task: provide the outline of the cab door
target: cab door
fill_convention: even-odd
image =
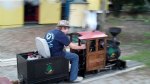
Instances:
[[[39,11],[39,24],[49,24],[58,23],[58,22],[61,18],[61,4],[60,0],[40,0]]]

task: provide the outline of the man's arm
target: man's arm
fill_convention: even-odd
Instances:
[[[86,48],[85,44],[83,44],[80,46],[77,45],[77,44],[70,42],[69,47],[73,49],[85,49]]]

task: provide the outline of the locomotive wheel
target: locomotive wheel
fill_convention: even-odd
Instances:
[[[97,70],[94,70],[93,69],[92,74],[96,74],[100,71]]]

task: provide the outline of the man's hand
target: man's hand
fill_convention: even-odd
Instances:
[[[82,48],[80,49],[86,49],[86,45],[84,44],[83,43],[80,47]]]
[[[85,49],[86,48],[85,44],[83,44],[80,46],[79,46],[76,44],[71,42],[69,45],[70,48],[75,49]]]

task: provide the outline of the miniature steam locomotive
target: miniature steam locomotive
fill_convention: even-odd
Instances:
[[[107,35],[105,33],[97,31],[87,32],[79,32],[70,34],[70,37],[71,41],[77,42],[79,46],[80,45],[83,43],[86,44],[86,49],[84,50],[75,50],[71,49],[71,52],[73,52],[79,55],[79,75],[85,77],[86,73],[94,71],[95,72],[97,72],[104,69],[122,69],[126,68],[126,62],[122,60],[119,59],[120,54],[121,52],[119,47],[120,43],[121,42],[117,41],[116,37],[121,31],[121,29],[120,28],[116,28],[112,27],[114,28],[110,28],[109,32],[112,34],[113,38],[109,40]]]
[[[121,31],[121,29],[119,28],[110,28],[110,30],[109,30],[113,37],[113,38],[109,40],[107,35],[104,33],[99,31],[89,32],[81,32],[73,33],[69,34],[71,42],[72,41],[78,43],[78,45],[81,45],[82,43],[86,44],[86,49],[82,50],[78,50],[70,49],[70,51],[75,53],[79,55],[79,75],[85,77],[87,73],[92,72],[96,72],[100,71],[104,69],[122,69],[126,68],[126,62],[122,60],[119,59],[120,54],[121,52],[119,47],[120,43],[121,42],[117,41],[116,37]],[[31,56],[43,56],[38,53],[40,52],[29,52],[25,53],[17,54],[17,61],[18,79],[20,80],[20,84],[43,84],[54,83],[60,81],[65,80],[69,78],[69,61],[62,57],[57,57],[43,58],[31,60],[28,60],[28,57]]]

